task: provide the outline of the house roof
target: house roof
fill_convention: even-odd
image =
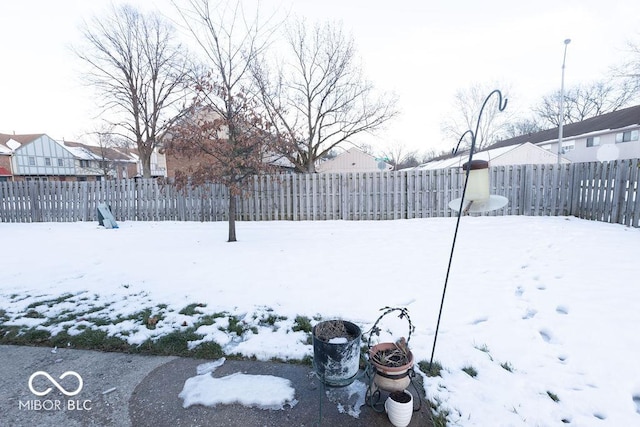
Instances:
[[[9,134],[4,134],[0,133],[0,154],[7,154],[11,155],[16,148],[27,143],[31,142],[46,134],[25,134],[21,135]],[[10,141],[15,141],[11,144]],[[17,146],[14,144],[17,143]]]
[[[410,169],[421,170],[431,170],[455,167],[459,167],[468,160],[469,152],[467,151],[463,151],[455,155],[447,155],[446,157],[427,162]],[[474,159],[489,161],[494,158],[498,157],[518,147],[515,146],[509,146],[507,147],[501,147],[490,150],[485,150],[474,153]]]
[[[519,144],[488,149],[474,153],[473,160],[484,160],[489,162],[494,161],[504,155],[515,150],[532,150],[547,153],[546,150],[536,145],[529,142]],[[450,155],[446,157],[431,161],[409,169],[414,170],[432,170],[456,167],[462,167],[462,165],[468,161],[469,151],[467,150],[454,156]],[[564,162],[568,161],[563,159]]]
[[[80,159],[93,160],[101,160],[103,159],[121,161],[136,161],[132,157],[112,148],[95,146],[79,143],[80,142],[63,141],[62,144],[76,157]]]
[[[610,130],[621,129],[631,126],[640,125],[640,105],[638,105],[587,119],[583,121],[563,125],[563,137],[569,138],[594,132]],[[554,141],[558,139],[559,127],[555,128],[520,136],[497,142],[486,149],[491,149],[520,144],[526,142],[530,142],[536,144],[547,141]]]
[[[26,144],[46,134],[25,134],[21,135],[11,134],[0,134],[0,144],[5,145],[10,140],[14,140],[22,144]]]

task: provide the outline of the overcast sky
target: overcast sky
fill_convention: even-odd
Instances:
[[[505,90],[509,100],[509,112],[525,111],[543,96],[560,89],[564,39],[571,38],[566,60],[565,87],[605,78],[610,67],[622,61],[627,40],[640,41],[640,0],[539,0],[528,2],[501,0],[406,0],[393,2],[376,0],[262,0],[261,10],[270,11],[277,7],[312,20],[340,20],[354,38],[364,65],[365,75],[381,90],[395,93],[399,96],[402,115],[377,137],[366,138],[366,142],[376,147],[389,143],[401,143],[421,151],[453,148],[457,141],[442,140],[440,128],[446,114],[450,112],[455,92],[476,83]],[[25,0],[0,2],[0,59],[0,133],[45,133],[54,138],[90,142],[84,135],[100,126],[92,100],[93,93],[81,84],[77,60],[68,48],[78,41],[80,23],[102,13],[111,2],[104,0]],[[155,6],[171,14],[170,0],[130,0],[129,4],[142,5],[146,9]]]

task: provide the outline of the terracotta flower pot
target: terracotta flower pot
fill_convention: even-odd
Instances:
[[[404,427],[408,426],[411,420],[413,412],[413,397],[411,393],[406,390],[403,391],[391,393],[385,402],[385,410],[391,423],[396,427]]]
[[[398,375],[408,371],[409,369],[413,367],[414,360],[412,352],[409,350],[407,353],[407,362],[401,365],[395,366],[380,363],[375,356],[377,353],[397,348],[395,343],[389,342],[385,342],[374,345],[370,350],[370,359],[377,371],[389,375]]]
[[[410,384],[409,370],[413,368],[414,359],[411,351],[407,351],[407,362],[401,365],[395,364],[391,366],[387,364],[381,363],[375,355],[380,352],[391,350],[397,348],[395,344],[391,342],[385,342],[373,346],[370,350],[370,360],[375,369],[374,382],[378,388],[391,392],[405,390]]]

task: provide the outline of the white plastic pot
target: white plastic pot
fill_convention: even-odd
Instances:
[[[385,402],[385,410],[391,423],[396,427],[405,427],[409,425],[413,412],[413,396],[408,390],[402,391],[410,397],[409,402],[404,403],[396,401],[389,396]]]

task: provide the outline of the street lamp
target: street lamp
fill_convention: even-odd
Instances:
[[[558,139],[557,158],[557,162],[559,166],[561,159],[563,135],[564,109],[564,81],[565,67],[567,48],[568,45],[571,41],[571,39],[564,39],[564,52],[562,66],[562,71],[561,86],[560,97],[559,120],[559,134]]]

